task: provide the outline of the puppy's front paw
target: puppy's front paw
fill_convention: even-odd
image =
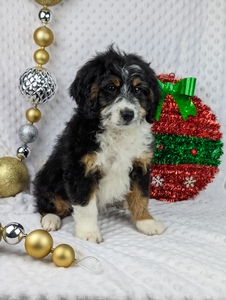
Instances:
[[[95,229],[88,230],[76,229],[75,232],[75,236],[80,239],[83,240],[90,241],[88,242],[98,243],[102,242],[102,239],[100,231],[98,227]]]
[[[61,220],[57,215],[53,214],[48,214],[43,217],[42,216],[41,223],[41,224],[44,230],[51,231],[55,231],[59,229],[61,225]]]
[[[165,228],[165,227],[162,222],[154,220],[155,219],[146,219],[148,220],[144,220],[138,221],[136,223],[137,229],[141,232],[147,235],[151,235],[162,234],[164,232]]]

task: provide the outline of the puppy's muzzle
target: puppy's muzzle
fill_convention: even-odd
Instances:
[[[127,123],[131,122],[134,118],[134,111],[130,109],[126,108],[126,109],[121,110],[120,113],[122,119]]]

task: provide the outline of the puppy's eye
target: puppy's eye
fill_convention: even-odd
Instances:
[[[107,91],[113,93],[116,89],[117,88],[113,85],[109,85],[107,88]]]
[[[135,88],[134,86],[134,92],[135,94],[139,94],[141,92],[141,88],[140,88],[136,86]]]

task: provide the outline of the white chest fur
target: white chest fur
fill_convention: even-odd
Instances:
[[[103,209],[108,205],[112,204],[116,201],[122,201],[130,189],[130,180],[129,173],[131,172],[133,160],[137,158],[141,158],[149,149],[153,139],[150,129],[150,124],[144,121],[143,123],[127,129],[119,130],[105,130],[103,134],[98,134],[97,138],[100,143],[101,150],[97,153],[96,165],[100,166],[104,173],[104,177],[100,180],[97,192],[97,200],[99,209]]]

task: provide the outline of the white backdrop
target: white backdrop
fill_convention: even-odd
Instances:
[[[68,217],[59,233],[53,233],[58,243],[67,242],[85,254],[93,254],[101,259],[106,272],[102,275],[90,275],[82,271],[57,270],[51,265],[52,275],[64,273],[69,283],[62,282],[55,278],[54,284],[47,275],[50,266],[39,265],[40,269],[30,273],[40,279],[41,283],[27,278],[27,267],[32,268],[32,260],[23,255],[18,256],[16,252],[1,242],[0,260],[3,251],[1,266],[5,270],[0,277],[5,286],[0,288],[0,299],[22,299],[26,296],[30,299],[74,299],[82,296],[93,299],[185,299],[221,299],[225,298],[226,282],[225,236],[226,222],[225,188],[226,182],[226,160],[223,154],[220,171],[213,182],[193,200],[176,203],[164,203],[154,200],[150,200],[150,207],[154,215],[168,226],[168,230],[160,237],[145,237],[136,232],[126,213],[113,211],[99,218],[105,242],[100,245],[89,245],[74,238],[72,220]],[[31,154],[25,163],[32,178],[48,157],[56,138],[71,115],[75,104],[68,95],[68,89],[78,69],[97,52],[104,51],[109,44],[114,43],[122,50],[139,54],[149,61],[157,74],[174,72],[177,77],[197,77],[197,82],[195,94],[210,106],[220,124],[225,145],[226,124],[225,119],[226,106],[225,61],[226,41],[226,0],[139,0],[63,0],[61,4],[50,8],[53,14],[53,19],[49,26],[55,36],[53,44],[45,49],[50,53],[50,62],[44,66],[56,76],[59,88],[56,96],[53,101],[38,107],[42,112],[42,118],[36,125],[39,131],[38,139],[30,145]],[[33,42],[33,31],[41,25],[37,15],[41,7],[33,0],[16,0],[6,1],[0,0],[0,156],[15,156],[17,148],[22,144],[18,136],[18,129],[26,123],[25,112],[31,106],[22,97],[17,86],[19,78],[26,69],[37,65],[33,60],[33,54],[39,47]],[[34,209],[30,190],[8,199],[0,199],[0,222],[19,221],[30,231],[40,226],[39,218]],[[18,265],[22,270],[22,278],[29,287],[23,291],[19,282],[14,282],[14,289],[10,290],[10,279],[16,272]],[[69,277],[74,276],[77,281],[76,290],[72,288]],[[40,283],[43,287],[43,298],[41,298],[39,289]],[[132,246],[133,255],[127,250],[128,245]],[[8,251],[11,257],[12,263],[6,259]],[[121,218],[126,215],[126,224]],[[22,244],[18,248],[23,251]],[[211,247],[214,254],[209,253]],[[139,258],[138,263],[133,262]]]

